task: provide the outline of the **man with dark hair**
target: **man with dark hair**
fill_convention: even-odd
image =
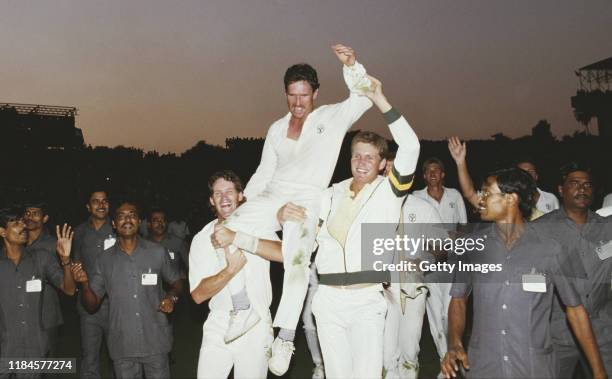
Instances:
[[[580,299],[589,314],[607,373],[612,373],[612,303],[610,299],[610,280],[612,276],[612,220],[601,217],[590,209],[593,198],[593,181],[588,168],[573,162],[561,168],[561,183],[558,188],[562,203],[561,208],[545,215],[538,219],[538,224],[549,236],[568,248],[571,260],[584,267],[584,273],[578,278]],[[565,321],[566,305],[562,299],[554,299],[552,319],[553,344],[559,364],[558,378],[571,378],[581,357],[581,350],[576,344],[572,332]]]
[[[550,212],[559,208],[559,202],[555,195],[549,192],[543,191],[539,188],[536,188],[537,194],[535,199],[535,207],[540,211],[545,214]],[[527,157],[523,157],[523,158],[517,161],[516,166],[521,169],[529,173],[532,177],[537,185],[539,177],[537,169],[533,159]]]
[[[109,201],[106,190],[96,189],[88,197],[86,207],[89,214],[89,219],[76,227],[74,239],[73,254],[75,261],[82,263],[84,270],[93,270],[96,259],[106,250],[113,246],[115,242],[115,235],[109,217]],[[100,354],[104,335],[107,336],[109,319],[108,318],[109,307],[105,297],[103,298],[99,309],[95,314],[88,313],[81,304],[80,294],[77,303],[77,308],[80,318],[81,351],[82,357],[80,367],[80,378],[85,379],[96,379],[101,377],[100,366]]]
[[[225,170],[213,174],[209,179],[210,198],[209,202],[215,213],[217,218],[206,225],[194,238],[191,245],[189,271],[190,290],[193,300],[199,304],[209,299],[210,312],[203,326],[203,335],[198,364],[197,378],[227,378],[233,366],[234,378],[266,378],[268,369],[268,361],[267,352],[273,339],[270,309],[272,294],[269,270],[269,260],[282,261],[280,242],[272,231],[268,236],[269,240],[260,240],[251,236],[245,236],[253,241],[251,254],[245,254],[243,249],[232,252],[227,248],[235,238],[235,233],[221,225],[232,214],[244,200],[242,183],[235,173]],[[227,339],[227,330],[230,320],[230,312],[235,312],[236,307],[240,310],[252,309],[259,322],[248,325],[244,334],[231,340]],[[251,256],[248,265],[245,255]]]
[[[475,244],[481,243],[481,247],[458,255],[457,268],[451,292],[452,299],[449,308],[449,349],[442,362],[442,371],[447,378],[456,377],[459,361],[467,371],[467,378],[558,378],[551,340],[554,336],[551,325],[552,302],[556,292],[567,306],[567,319],[585,353],[597,378],[606,378],[605,372],[588,316],[579,296],[576,280],[583,268],[573,263],[566,250],[557,242],[544,236],[537,224],[526,222],[531,214],[535,183],[532,177],[521,169],[515,167],[490,173],[481,188],[479,209],[482,221],[493,221],[468,237]],[[466,323],[467,306],[469,293],[473,293],[473,324],[468,353],[464,349],[462,341]],[[491,270],[477,270],[476,267],[487,267]]]
[[[399,145],[397,156],[387,177],[378,175],[386,166],[387,143],[384,137],[370,133],[357,133],[351,151],[351,178],[331,186],[322,196],[320,215],[322,221],[320,230],[317,236],[318,249],[315,261],[319,274],[319,286],[313,298],[312,309],[316,319],[326,378],[380,378],[383,366],[383,338],[387,304],[381,293],[382,283],[389,281],[388,272],[379,271],[367,261],[370,255],[364,253],[367,249],[362,243],[364,223],[382,223],[390,225],[394,231],[400,220],[402,203],[412,184],[420,147],[417,136],[402,115],[390,105],[382,91],[382,84],[371,76],[372,88],[365,92],[381,112],[395,141]]]
[[[49,318],[45,314],[46,308],[42,306],[44,293],[47,289],[43,282],[48,282],[68,295],[73,295],[75,291],[75,284],[70,271],[70,257],[72,234],[71,228],[64,224],[62,229],[58,226],[56,230],[58,240],[57,247],[58,258],[49,254],[45,249],[25,250],[28,239],[28,231],[23,218],[24,211],[20,208],[0,210],[0,235],[2,242],[0,249],[0,318],[2,326],[0,330],[0,357],[3,361],[0,367],[0,377],[10,373],[5,358],[32,359],[43,359],[50,353],[49,329],[43,324]]]
[[[292,66],[285,75],[285,91],[289,113],[271,126],[265,140],[260,164],[245,189],[245,195],[249,200],[236,211],[226,222],[227,228],[239,232],[233,248],[244,247],[241,232],[257,236],[282,229],[276,218],[276,213],[286,202],[292,202],[307,209],[307,219],[303,222],[288,221],[282,226],[283,236],[284,275],[282,296],[274,321],[274,326],[280,328],[279,334],[273,345],[269,364],[271,372],[277,375],[285,374],[294,350],[293,340],[308,286],[310,256],[314,243],[315,231],[318,220],[320,192],[327,187],[332,176],[344,136],[348,130],[373,103],[360,93],[369,89],[370,84],[363,66],[357,62],[353,48],[337,44],[331,48],[343,65],[344,78],[350,92],[349,98],[341,103],[314,108],[318,92],[318,83],[315,71],[307,65]],[[228,336],[234,338],[244,333],[243,325],[251,325],[242,320],[253,318],[251,307],[242,311],[235,309],[228,330]],[[254,250],[247,247],[246,251]]]
[[[140,221],[137,208],[133,203],[123,202],[115,211],[112,223],[117,233],[117,242],[95,260],[94,267],[85,272],[81,264],[75,264],[73,268],[75,280],[81,284],[81,301],[87,312],[96,313],[106,294],[109,308],[108,346],[116,376],[120,378],[142,378],[143,372],[146,378],[170,378],[168,355],[172,347],[172,328],[165,314],[172,312],[181,292],[182,284],[179,272],[171,262],[169,254],[161,245],[139,238],[138,229]],[[162,289],[162,280],[170,285],[168,291]]]
[[[171,262],[179,272],[184,272],[183,265],[186,269],[188,256],[187,247],[184,241],[177,237],[168,233],[168,226],[165,209],[157,208],[152,208],[147,217],[148,228],[147,239],[160,244],[168,250]]]
[[[46,224],[49,219],[46,204],[33,202],[26,205],[24,216],[24,220],[28,234],[28,239],[26,251],[40,250],[46,253],[54,259],[56,258],[56,248],[57,240],[47,231]],[[54,356],[57,345],[58,329],[63,323],[62,313],[56,288],[46,281],[43,293],[43,327],[49,331],[50,343],[50,356]]]

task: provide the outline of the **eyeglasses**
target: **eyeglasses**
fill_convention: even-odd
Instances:
[[[506,194],[502,192],[496,193],[492,193],[487,190],[481,191],[483,190],[478,190],[477,193],[478,198],[485,200],[489,197],[493,195],[503,195]]]
[[[583,182],[576,181],[572,180],[572,181],[567,182],[567,186],[571,189],[576,190],[581,188],[585,190],[589,190],[593,188],[593,183],[589,181]]]

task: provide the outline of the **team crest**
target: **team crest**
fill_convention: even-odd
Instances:
[[[415,222],[416,220],[416,214],[412,213],[410,213],[409,212],[408,217],[409,222]]]
[[[450,203],[449,204],[450,209],[451,208],[455,208],[455,204],[456,203],[452,202]]]
[[[546,204],[546,209],[549,211],[551,211],[551,204]]]
[[[325,130],[325,126],[321,124],[316,127],[317,134],[322,134]]]

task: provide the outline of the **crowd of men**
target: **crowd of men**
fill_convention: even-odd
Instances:
[[[236,378],[266,378],[268,370],[278,376],[287,372],[294,349],[294,340],[300,316],[314,365],[312,378],[418,378],[419,348],[425,313],[441,363],[438,377],[499,378],[572,378],[577,369],[599,379],[612,372],[612,222],[607,199],[600,215],[592,211],[593,183],[589,169],[574,163],[561,168],[558,197],[537,187],[538,171],[532,159],[520,158],[515,165],[489,173],[477,192],[466,163],[467,145],[456,137],[448,139],[449,152],[456,164],[461,191],[444,186],[446,168],[440,158],[424,159],[421,168],[426,188],[411,191],[420,151],[419,139],[410,125],[385,97],[380,80],[368,75],[350,47],[335,44],[332,48],[341,65],[350,96],[340,103],[314,108],[319,86],[316,70],[306,64],[291,65],[283,77],[289,113],[272,124],[267,134],[260,165],[245,187],[234,172],[222,169],[208,179],[208,196],[216,217],[186,244],[184,224],[170,233],[165,210],[154,208],[145,216],[133,201],[116,202],[111,213],[108,193],[100,188],[92,190],[86,203],[89,219],[72,230],[67,224],[56,228],[56,239],[44,231],[48,218],[44,203],[4,209],[0,214],[0,282],[1,358],[39,359],[56,356],[57,328],[63,321],[56,288],[71,296],[77,292],[81,331],[80,378],[100,378],[100,352],[105,339],[116,378],[169,378],[169,356],[173,343],[172,325],[168,319],[181,295],[188,292],[196,304],[208,301],[210,311],[204,323],[197,370],[197,378],[227,378],[232,370]],[[502,271],[410,271],[395,277],[388,271],[378,271],[367,265],[364,231],[371,224],[392,225],[396,232],[415,237],[467,238],[487,240],[480,252],[460,254],[450,249],[424,247],[408,255],[397,250],[386,260],[393,262],[501,265]],[[373,105],[379,110],[398,148],[392,153],[385,138],[368,130],[357,133],[351,143],[351,178],[329,186],[343,138],[352,125]],[[274,318],[271,312],[272,294],[270,262],[282,263],[284,272],[280,303]],[[483,223],[470,227],[464,199],[476,210]],[[2,365],[0,377],[15,375]],[[472,320],[471,333],[466,333],[469,313]]]

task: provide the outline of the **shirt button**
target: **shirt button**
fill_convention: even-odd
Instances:
[[[509,360],[508,356],[503,356],[503,360],[506,361],[508,361]]]
[[[510,283],[509,280],[507,280],[503,283],[507,286],[509,286]]]
[[[502,307],[503,310],[506,310],[507,309],[507,305],[505,304],[503,304]]]
[[[135,294],[134,293],[133,298],[137,298],[137,294]]]
[[[139,316],[140,315],[139,312],[136,312],[136,316]]]
[[[19,289],[23,288],[21,286],[17,286],[18,290]]]
[[[504,335],[506,335],[506,330],[501,330],[501,334]]]
[[[21,324],[24,325],[26,324],[26,321],[22,321]]]
[[[19,307],[23,307],[23,304],[19,304]]]

